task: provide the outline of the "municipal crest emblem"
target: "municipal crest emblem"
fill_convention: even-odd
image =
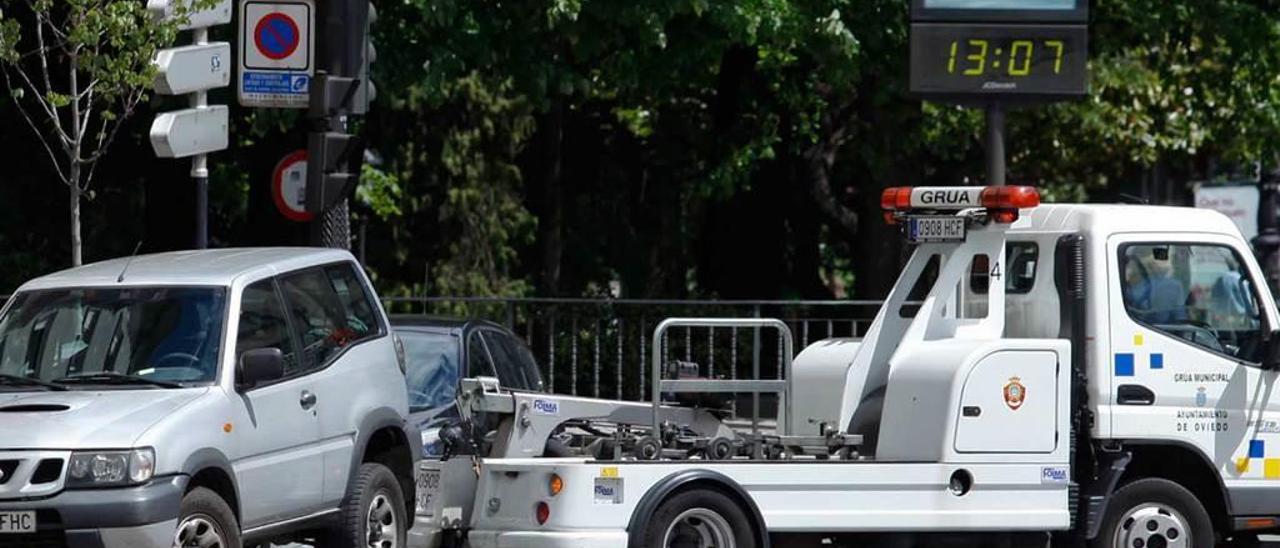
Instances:
[[[1019,377],[1014,376],[1010,378],[1003,388],[1003,392],[1004,400],[1009,408],[1016,411],[1023,405],[1026,395],[1026,388],[1021,382]]]
[[[1195,397],[1195,402],[1198,407],[1204,407],[1207,403],[1207,395],[1205,387],[1202,386],[1197,388],[1197,393]]]

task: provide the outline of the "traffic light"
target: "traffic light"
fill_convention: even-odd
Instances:
[[[312,83],[309,112],[316,125],[308,135],[307,149],[308,157],[306,208],[308,212],[322,216],[342,200],[349,196],[358,180],[363,158],[363,140],[347,132],[345,114],[349,109],[357,88],[355,78],[331,75],[319,71]]]
[[[309,111],[312,127],[308,135],[307,210],[317,215],[317,225],[336,222],[344,228],[338,232],[346,233],[347,219],[328,219],[331,209],[340,204],[350,195],[358,181],[363,159],[364,140],[349,133],[349,116],[365,114],[374,93],[372,84],[366,84],[369,64],[374,54],[368,31],[375,12],[369,0],[329,0],[318,4],[317,16],[319,33],[317,71],[311,87]],[[338,213],[345,217],[345,208],[339,208]],[[317,241],[325,245],[334,245],[329,241]],[[316,240],[329,240],[326,236]]]

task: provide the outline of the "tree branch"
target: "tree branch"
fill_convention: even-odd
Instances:
[[[53,150],[41,128],[36,124],[20,101],[17,97],[13,97],[13,101],[17,109],[27,123],[37,135],[40,143],[46,151],[60,180],[66,183],[67,177],[63,171],[57,156]],[[8,70],[2,71],[6,82],[6,86],[12,89],[12,81]]]
[[[811,182],[810,193],[816,204],[823,213],[846,230],[851,235],[856,234],[858,230],[859,216],[855,211],[844,205],[839,197],[835,195],[831,185],[831,172],[839,149],[843,143],[846,130],[845,121],[852,106],[846,106],[828,111],[821,116],[821,135],[817,143],[813,144],[804,154]]]
[[[47,14],[36,11],[36,28],[37,42],[41,53],[39,57],[45,90],[45,94],[40,94],[42,101],[48,100],[43,97],[53,90],[50,74],[48,59],[50,50],[46,49],[46,43],[44,37],[44,26],[47,21],[52,28],[52,22],[47,18]],[[53,111],[50,118],[63,142],[62,147],[65,153],[71,154],[71,140],[63,127],[61,119],[57,114],[56,106],[49,105]],[[34,11],[36,7],[28,2]]]
[[[116,123],[110,125],[111,131],[107,132],[108,123],[104,118],[103,125],[104,132],[107,136],[99,139],[99,143],[95,150],[83,163],[96,165],[97,161],[104,155],[116,138],[118,131],[122,124],[121,122],[131,116],[133,112],[141,101],[144,92],[141,90],[136,90],[130,98],[125,100],[122,104],[122,112],[116,119]],[[86,179],[85,186],[87,186],[90,179]]]
[[[31,93],[34,99],[41,107],[47,116],[52,117],[56,116],[56,109],[48,103],[46,97],[40,90],[23,68],[19,65],[14,64],[14,69],[21,77],[26,87]],[[8,73],[6,70],[6,78],[8,78]],[[60,130],[59,137],[62,137]]]

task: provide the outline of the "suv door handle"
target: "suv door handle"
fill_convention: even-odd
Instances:
[[[317,398],[315,394],[309,390],[305,390],[301,393],[299,402],[301,407],[305,410],[309,410],[315,406],[317,402]]]
[[[1154,404],[1155,400],[1155,394],[1149,389],[1140,385],[1122,385],[1118,387],[1117,396],[1117,404],[1122,405],[1134,405],[1149,406]]]

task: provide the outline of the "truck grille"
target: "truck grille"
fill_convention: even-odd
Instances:
[[[0,480],[0,500],[7,500],[25,498],[36,498],[52,496],[63,488],[66,464],[70,456],[70,451],[48,451],[38,450],[6,451],[0,450],[0,473],[4,473]]]
[[[45,484],[55,482],[61,477],[64,459],[52,458],[41,460],[32,475],[31,484]]]

